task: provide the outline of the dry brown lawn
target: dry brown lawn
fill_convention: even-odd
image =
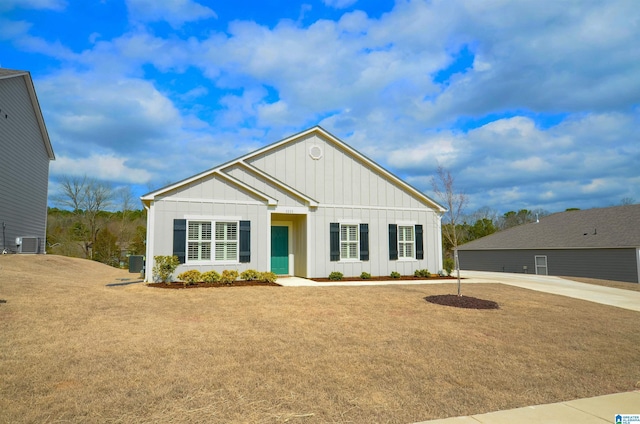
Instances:
[[[640,291],[640,284],[634,283],[599,279],[580,277],[560,277],[567,279],[579,282],[604,286],[609,287],[622,289],[634,291]]]
[[[132,274],[87,261],[56,256],[0,255],[0,305],[0,423],[232,423],[406,423],[633,390],[640,379],[640,314],[631,311],[497,284],[463,285],[463,294],[499,302],[500,310],[472,310],[447,307],[425,302],[424,296],[453,293],[455,284],[314,288],[248,287],[182,290],[155,289],[139,284],[106,288],[118,278],[135,278]]]

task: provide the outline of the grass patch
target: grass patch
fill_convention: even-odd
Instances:
[[[404,423],[546,403],[632,390],[640,379],[637,348],[640,344],[637,312],[496,284],[465,285],[464,295],[498,302],[500,310],[448,308],[427,302],[423,298],[454,293],[456,284],[347,287],[240,287],[229,290],[157,290],[140,284],[112,287],[104,286],[129,273],[92,262],[52,256],[5,255],[1,260],[0,298],[8,301],[0,309],[0,422],[153,422],[274,423],[375,422]]]

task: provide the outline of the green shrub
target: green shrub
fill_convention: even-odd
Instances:
[[[244,280],[249,281],[259,280],[262,274],[255,270],[251,269],[248,270],[244,271],[240,274],[240,278]]]
[[[154,256],[154,265],[152,271],[153,280],[156,281],[165,282],[169,283],[173,273],[179,265],[179,261],[178,257],[174,255],[175,256]]]
[[[342,280],[343,276],[344,275],[340,272],[335,271],[330,273],[328,278],[331,280],[336,281]]]
[[[443,267],[447,274],[447,276],[451,276],[451,274],[455,266],[454,260],[451,258],[445,258],[444,260]]]
[[[200,281],[201,281],[202,275],[199,270],[189,270],[183,272],[176,277],[180,280],[183,281],[185,286],[188,284],[191,285],[195,284]]]
[[[214,270],[213,270],[202,273],[201,278],[203,282],[208,283],[214,283],[219,281],[221,277],[219,273]]]
[[[401,276],[401,274],[395,271],[393,271],[392,273],[391,271],[390,277],[396,279],[400,278]]]
[[[277,279],[277,275],[275,273],[271,272],[264,272],[260,274],[260,278],[259,279],[264,282],[273,283],[275,283]]]
[[[427,278],[431,275],[428,269],[424,269],[420,270],[416,270],[414,273],[415,278],[416,277]]]
[[[362,272],[360,276],[361,279],[369,279],[371,278],[371,274],[370,274],[366,272]]]
[[[223,271],[220,278],[220,282],[229,285],[236,281],[239,275],[237,270],[223,270]]]

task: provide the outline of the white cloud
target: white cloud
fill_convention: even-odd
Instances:
[[[11,10],[15,8],[30,9],[49,9],[58,11],[62,10],[67,6],[67,2],[64,0],[2,0],[0,3],[0,10]]]
[[[75,176],[85,176],[107,181],[117,181],[121,183],[134,184],[146,184],[151,180],[152,174],[145,170],[130,165],[135,165],[129,158],[110,155],[98,155],[94,154],[87,157],[73,157],[59,156],[51,165],[51,171],[53,175],[58,176],[64,175]]]
[[[134,21],[150,22],[165,21],[175,28],[181,27],[184,23],[217,17],[216,13],[211,9],[191,0],[126,0],[130,15]]]
[[[343,9],[351,6],[357,2],[357,0],[323,0],[323,3],[328,6],[334,8],[339,9]]]

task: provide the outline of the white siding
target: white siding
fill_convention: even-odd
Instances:
[[[240,166],[237,165],[223,171],[241,181],[267,195],[278,200],[278,206],[305,206],[306,202],[282,188],[277,186],[270,182],[254,174]]]
[[[401,208],[426,208],[428,207],[405,190],[392,182],[332,143],[317,135],[312,135],[266,152],[250,160],[251,164],[297,190],[325,205],[341,205],[394,207]],[[320,146],[323,151],[323,157],[315,161],[309,154],[309,149],[313,146]]]
[[[208,175],[169,192],[156,194],[149,216],[151,226],[149,255],[171,255],[173,246],[173,220],[193,216],[231,216],[251,221],[251,263],[236,266],[238,270],[253,268],[261,271],[270,270],[270,227],[273,222],[285,222],[291,228],[290,241],[294,275],[306,277],[327,277],[331,271],[340,271],[346,276],[358,276],[363,272],[384,276],[396,271],[406,275],[425,268],[434,273],[442,270],[440,219],[435,209],[411,189],[336,142],[326,139],[319,131],[267,148],[259,155],[248,155],[225,168],[212,170]],[[330,262],[330,223],[342,223],[346,221],[369,224],[369,261]],[[410,223],[423,226],[424,260],[389,260],[389,224]],[[222,173],[277,201],[277,206],[269,205],[265,198],[243,189],[215,173]],[[313,145],[322,148],[322,157],[318,159],[311,158],[310,149]],[[188,268],[207,269],[183,265],[177,272]],[[219,271],[234,267],[213,267]],[[293,190],[283,187],[273,180],[280,182]],[[241,165],[243,159],[249,166]]]
[[[154,202],[152,223],[153,227],[153,238],[149,238],[148,242],[152,243],[151,250],[151,256],[173,255],[173,225],[174,219],[183,219],[191,217],[212,218],[232,217],[251,221],[251,261],[247,263],[240,263],[233,265],[204,265],[182,264],[176,271],[173,277],[188,269],[197,269],[202,272],[214,269],[220,272],[225,269],[235,269],[241,272],[247,269],[255,269],[261,271],[269,270],[269,259],[267,255],[268,249],[266,237],[258,237],[259,232],[268,226],[267,206],[258,204],[243,204],[203,202],[179,201],[165,201]],[[147,257],[148,272],[150,275],[153,265],[152,257]]]
[[[15,238],[25,236],[34,236],[40,238],[40,252],[44,252],[46,228],[49,158],[24,78],[22,76],[0,79],[0,226],[5,223],[5,240],[1,240],[8,249],[15,250]],[[0,250],[6,247],[0,244]]]
[[[326,277],[333,271],[340,271],[346,276],[358,276],[363,272],[367,272],[372,275],[387,276],[393,271],[406,275],[412,275],[416,269],[427,269],[434,274],[442,269],[441,253],[438,234],[433,230],[439,230],[439,219],[436,213],[426,208],[422,211],[407,211],[388,209],[358,208],[320,208],[314,213],[309,215],[310,223],[310,231],[309,238],[315,242],[309,244],[311,250],[310,255],[312,259],[308,276],[315,277]],[[333,262],[329,260],[329,231],[330,223],[335,222],[340,223],[346,220],[369,224],[369,260],[353,262],[339,261]],[[410,222],[416,225],[423,225],[424,235],[424,259],[408,261],[397,260],[389,261],[389,224],[395,224],[399,222]]]

